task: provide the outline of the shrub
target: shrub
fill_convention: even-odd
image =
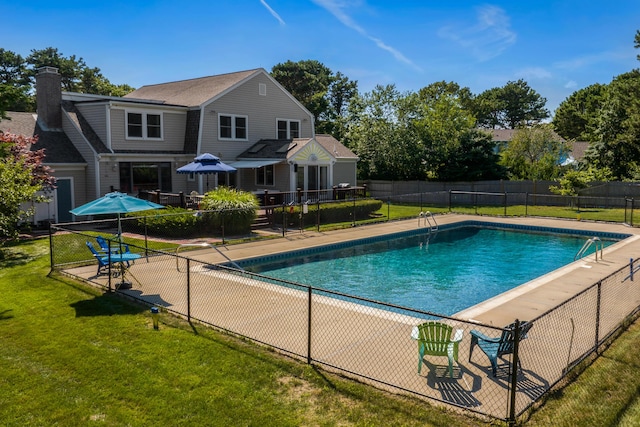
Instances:
[[[257,197],[251,193],[223,187],[217,189],[206,193],[200,205],[200,209],[205,211],[202,218],[206,228],[216,233],[222,232],[224,226],[224,234],[244,234],[250,232],[251,226],[256,217],[256,211],[259,207],[259,203]]]
[[[353,221],[354,210],[356,220],[361,220],[368,219],[372,213],[377,211],[382,208],[383,202],[379,200],[367,199],[356,200],[354,209],[354,202],[350,201],[334,203],[328,203],[320,204],[320,223],[325,224]],[[300,216],[302,206],[297,205],[274,209],[274,219],[275,223],[281,225],[283,220],[283,208],[285,213],[285,218],[289,225],[299,226]],[[310,205],[307,218],[311,215],[315,219],[317,216],[317,205],[314,204]],[[305,222],[309,222],[308,218]]]
[[[137,227],[142,234],[146,223],[147,234],[163,237],[191,237],[197,235],[201,230],[201,225],[198,216],[192,211],[176,207],[166,207],[165,209],[151,210],[132,213],[126,215],[137,217]]]

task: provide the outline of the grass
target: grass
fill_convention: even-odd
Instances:
[[[0,383],[0,418],[6,426],[82,426],[96,422],[108,426],[172,425],[359,426],[473,426],[498,425],[437,408],[417,399],[389,394],[313,367],[236,338],[162,314],[160,330],[153,330],[149,309],[59,276],[48,277],[48,240],[43,239],[18,244],[2,250],[0,261]],[[544,406],[532,414],[525,426],[640,426],[640,357],[635,350],[640,339],[640,323],[636,322],[572,383],[550,396]]]
[[[620,337],[575,381],[551,396],[540,411],[534,413],[526,425],[531,427],[554,426],[616,426],[627,427],[640,425],[640,378],[637,374],[640,364],[640,358],[637,352],[637,344],[640,340],[640,322],[636,322]]]
[[[47,239],[6,247],[0,271],[0,385],[0,418],[6,426],[54,425],[83,426],[97,422],[105,426],[179,425],[238,426],[285,426],[316,425],[373,426],[377,425],[416,426],[483,425],[480,421],[430,406],[417,399],[392,395],[316,369],[302,362],[286,358],[266,349],[197,325],[191,325],[168,315],[162,315],[160,330],[153,330],[149,309],[61,277],[48,277]]]
[[[506,216],[525,216],[575,219],[624,223],[625,219],[625,209],[587,208],[579,209],[575,208],[551,206],[528,206],[521,205],[507,207]],[[378,217],[367,221],[395,220],[399,219],[418,218],[419,213],[428,211],[434,214],[447,213],[451,212],[474,215],[505,216],[505,210],[504,206],[486,206],[468,207],[454,206],[450,211],[448,207],[430,206],[404,205],[389,204],[384,206],[374,214]]]

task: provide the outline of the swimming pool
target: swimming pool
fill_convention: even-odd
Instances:
[[[473,222],[441,227],[440,231],[430,236],[424,230],[381,238],[375,238],[273,256],[242,263],[243,268],[266,276],[416,309],[450,315],[483,301],[570,263],[589,237],[598,236],[605,247],[627,236],[605,233],[581,232],[553,229],[522,228],[488,226]]]

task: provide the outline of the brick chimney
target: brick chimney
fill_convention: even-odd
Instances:
[[[62,128],[62,110],[61,103],[62,99],[61,78],[57,68],[53,67],[40,67],[36,76],[36,96],[38,120],[49,130],[57,130]]]

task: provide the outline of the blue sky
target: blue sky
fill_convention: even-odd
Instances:
[[[81,56],[89,66],[99,68],[112,83],[139,86],[263,67],[268,71],[280,62],[314,59],[358,82],[360,92],[370,91],[377,85],[395,84],[400,91],[415,91],[437,81],[452,81],[469,88],[476,94],[521,78],[548,100],[547,107],[552,111],[574,91],[595,83],[609,83],[613,77],[639,67],[633,43],[636,30],[640,29],[640,2],[636,0],[584,1],[522,1],[340,0],[294,0],[86,1],[37,1],[20,2],[0,0],[0,9],[4,18],[0,30],[0,47],[27,56],[33,48],[57,47],[65,56]]]

